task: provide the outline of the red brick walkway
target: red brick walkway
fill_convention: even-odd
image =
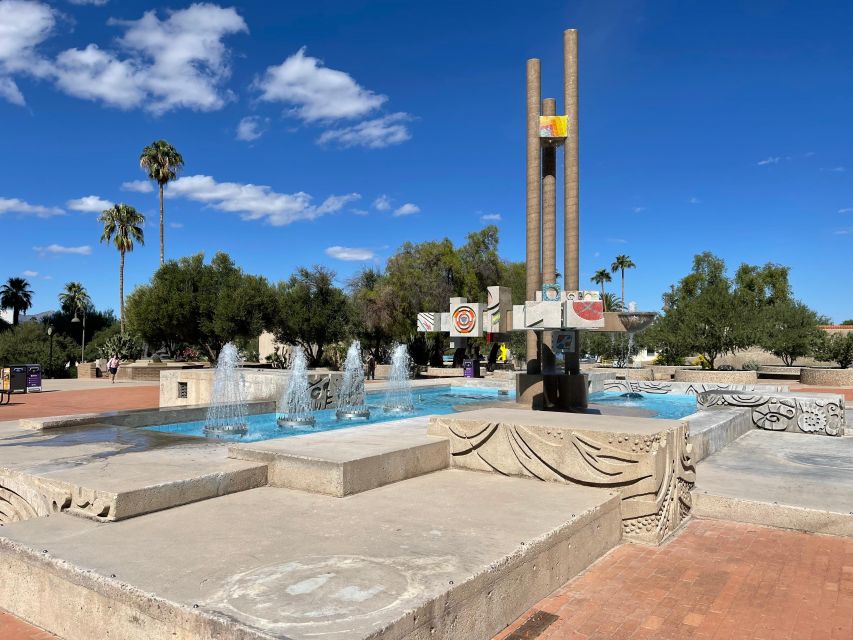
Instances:
[[[526,613],[497,638],[504,640],[591,640],[651,639],[742,640],[853,640],[853,539],[822,536],[721,521],[693,520],[677,538],[658,549],[625,543],[596,563],[589,571],[570,582]],[[558,616],[544,631],[537,635],[534,622],[528,624],[529,633],[513,633],[538,609]]]
[[[28,418],[100,412],[131,409],[154,408],[159,407],[159,386],[141,386],[125,387],[117,385],[99,389],[59,391],[25,394],[14,394],[9,405],[0,405],[0,421]]]
[[[790,386],[790,391],[798,391],[816,393],[836,393],[844,396],[846,401],[850,402],[853,401],[853,387],[819,387],[808,385],[798,385],[796,386]]]
[[[24,622],[1,609],[0,610],[0,639],[5,640],[57,640],[58,637],[43,630],[37,627],[32,626]]]

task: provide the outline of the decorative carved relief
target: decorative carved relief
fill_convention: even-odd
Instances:
[[[631,538],[656,543],[674,531],[690,512],[691,504],[689,491],[696,479],[685,425],[651,434],[613,433],[469,421],[451,416],[438,416],[433,419],[435,425],[449,433],[453,466],[495,472],[511,476],[527,476],[542,480],[615,489],[621,494],[624,533]]]
[[[829,395],[825,398],[804,397],[793,394],[723,393],[719,392],[701,392],[697,398],[697,403],[700,408],[710,408],[718,406],[727,406],[751,408],[751,417],[755,427],[767,430],[797,432],[822,435],[837,436],[843,435],[845,423],[844,403],[842,397]]]
[[[36,479],[31,482],[12,475],[0,475],[0,525],[46,516],[55,513],[67,508],[71,502],[70,494],[51,486],[44,486]]]
[[[112,503],[110,499],[100,496],[98,492],[92,489],[87,489],[80,487],[75,487],[72,493],[72,509],[83,513],[83,514],[100,518],[109,518]]]
[[[695,383],[660,381],[620,380],[605,380],[603,384],[603,390],[617,392],[627,392],[657,394],[676,394],[697,395],[705,391],[721,390],[730,391],[742,391],[749,392],[753,390],[754,386],[734,383]]]

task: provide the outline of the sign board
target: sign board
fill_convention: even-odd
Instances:
[[[482,337],[483,329],[481,320],[482,312],[482,305],[479,303],[457,302],[452,302],[450,312],[450,319],[451,323],[450,332],[450,338],[471,337]]]
[[[417,318],[417,332],[432,332],[440,330],[437,324],[438,316],[439,314],[431,312],[419,312]]]
[[[0,371],[0,390],[8,392],[10,388],[10,381],[11,373],[9,368],[2,368]]]
[[[42,374],[41,365],[37,364],[26,365],[26,389],[27,393],[40,392],[42,391]]]
[[[552,333],[552,350],[556,353],[576,353],[576,331],[569,331],[567,332],[556,332]]]

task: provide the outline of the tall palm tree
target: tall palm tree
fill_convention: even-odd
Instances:
[[[170,144],[166,141],[161,139],[153,142],[145,147],[140,156],[140,166],[147,172],[149,179],[155,181],[159,186],[160,224],[160,265],[164,264],[164,188],[166,184],[177,177],[177,172],[185,165],[181,154]]]
[[[63,290],[58,297],[63,310],[69,314],[73,313],[76,315],[76,311],[88,309],[91,303],[90,297],[84,286],[79,282],[68,282]]]
[[[626,304],[625,299],[625,270],[628,269],[635,268],[636,264],[626,255],[617,255],[611,266],[612,273],[621,272],[621,298],[623,309]]]
[[[144,234],[143,227],[145,220],[144,216],[135,210],[132,206],[124,204],[116,204],[102,213],[99,218],[99,222],[103,225],[103,231],[100,242],[112,242],[120,254],[120,277],[119,281],[120,295],[120,328],[122,335],[125,329],[124,310],[124,275],[125,253],[133,250],[135,241],[144,246]]]
[[[601,291],[602,299],[605,304],[605,311],[607,310],[605,294],[604,282],[611,282],[612,279],[610,273],[605,269],[600,269],[595,272],[591,279],[591,281],[601,286]]]
[[[32,306],[32,300],[33,292],[27,280],[19,277],[11,277],[0,288],[0,308],[12,308],[13,316],[12,326],[18,325],[20,313],[29,310]]]

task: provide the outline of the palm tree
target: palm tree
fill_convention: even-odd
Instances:
[[[160,228],[160,265],[164,264],[164,187],[167,183],[176,178],[178,171],[184,166],[184,161],[180,153],[170,144],[164,140],[157,140],[144,148],[140,156],[140,165],[147,173],[149,178],[159,184]]]
[[[63,310],[70,314],[74,312],[75,316],[78,310],[84,310],[88,309],[91,303],[90,297],[84,286],[79,282],[67,282],[63,291],[58,297]]]
[[[609,311],[618,312],[625,311],[626,309],[618,297],[614,293],[608,292],[604,294],[602,299],[604,303],[604,308]]]
[[[612,273],[621,272],[621,298],[623,309],[626,304],[625,299],[625,269],[636,268],[636,264],[626,255],[618,255],[611,265],[611,269]]]
[[[103,224],[103,231],[100,242],[112,242],[120,253],[120,278],[119,282],[120,294],[120,328],[122,335],[125,329],[124,312],[124,273],[125,253],[133,250],[135,241],[144,246],[144,235],[143,226],[145,221],[144,216],[135,210],[132,206],[124,204],[116,204],[102,213],[99,218],[99,222]]]
[[[19,322],[19,316],[21,312],[25,312],[32,307],[32,300],[33,292],[27,280],[19,277],[11,277],[0,288],[0,308],[11,308],[13,312],[12,326],[16,326]]]
[[[611,276],[607,269],[600,269],[596,271],[591,279],[591,281],[601,286],[601,291],[602,299],[605,303],[604,311],[608,310],[607,309],[605,297],[605,293],[604,282],[611,282]]]

